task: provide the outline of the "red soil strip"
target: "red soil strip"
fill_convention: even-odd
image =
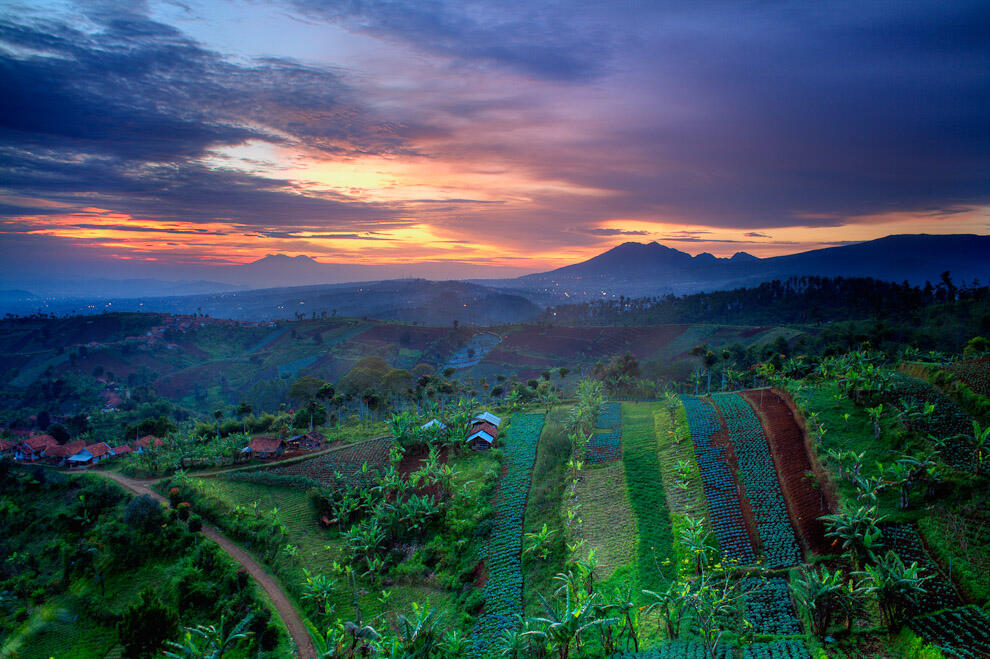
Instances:
[[[783,399],[772,389],[747,391],[741,393],[759,417],[770,446],[771,452],[792,525],[797,530],[799,540],[806,553],[822,554],[831,553],[831,541],[825,537],[825,529],[819,517],[830,513],[829,500],[821,488],[815,486],[809,475],[814,473],[806,448],[805,437],[791,410]]]
[[[721,410],[708,398],[703,398],[713,409],[719,419],[720,429],[710,440],[711,445],[724,448],[723,458],[734,478],[738,498],[742,512],[744,524],[755,552],[759,556],[762,552],[762,544],[759,538],[754,514],[750,502],[738,477],[739,467]]]
[[[424,444],[417,444],[406,451],[402,458],[398,467],[398,473],[403,477],[407,478],[412,474],[421,469],[428,459],[429,453],[429,447]],[[439,497],[440,493],[437,485],[431,485],[417,488],[415,492],[421,496],[431,495]],[[439,464],[446,464],[449,458],[449,448],[443,446],[438,453],[438,460]]]

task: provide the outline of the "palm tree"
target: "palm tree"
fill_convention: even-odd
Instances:
[[[250,632],[246,631],[253,618],[253,614],[249,614],[238,623],[227,635],[223,634],[224,620],[222,616],[219,625],[188,627],[184,628],[183,640],[182,644],[169,641],[166,645],[171,649],[163,654],[168,657],[174,659],[222,659],[225,652],[231,649],[240,641],[248,637]]]

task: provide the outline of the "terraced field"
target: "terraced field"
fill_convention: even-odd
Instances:
[[[739,466],[739,476],[753,511],[767,566],[773,569],[801,564],[802,558],[780,489],[776,471],[767,440],[759,420],[751,408],[738,393],[713,395],[722,414]]]
[[[672,530],[658,457],[654,423],[654,412],[661,408],[659,403],[622,403],[622,449],[628,495],[636,517],[639,536],[637,567],[641,588],[654,589],[661,585],[661,572],[669,579],[677,569],[673,562]]]
[[[575,491],[576,503],[583,523],[575,534],[578,539],[584,540],[587,548],[595,550],[599,580],[608,580],[616,569],[629,564],[636,558],[637,529],[636,520],[626,490],[620,486],[626,482],[625,468],[621,461],[598,468],[584,470]]]
[[[729,469],[724,457],[725,449],[716,442],[717,435],[725,433],[716,410],[706,401],[697,397],[683,396],[682,401],[685,409],[710,515],[712,528],[717,538],[724,559],[745,564],[753,563],[756,557],[750,537],[745,525],[743,513],[735,478]]]
[[[805,549],[818,554],[828,553],[830,544],[825,535],[825,528],[818,518],[831,512],[829,502],[824,492],[807,475],[813,471],[804,441],[804,435],[786,402],[774,390],[766,389],[758,391],[748,391],[741,394],[749,403],[759,416],[769,443],[779,481],[791,519],[802,545]]]
[[[259,470],[275,474],[298,476],[304,476],[326,485],[334,483],[338,478],[355,485],[366,485],[372,483],[374,478],[373,472],[387,468],[392,439],[388,437],[379,437],[374,439],[356,443],[309,459],[263,467]]]
[[[487,657],[497,648],[497,639],[505,630],[515,628],[518,616],[522,611],[523,580],[521,559],[523,520],[530,483],[530,477],[544,420],[543,414],[515,414],[504,439],[504,472],[494,499],[494,524],[490,541],[481,553],[489,576],[483,587],[485,605],[472,632],[471,655],[478,657]]]
[[[615,402],[608,402],[603,405],[595,426],[595,431],[591,436],[587,446],[585,460],[589,464],[600,464],[613,462],[621,458],[621,436],[622,432],[620,403]]]

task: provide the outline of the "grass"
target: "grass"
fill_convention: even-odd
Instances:
[[[589,550],[595,550],[598,567],[598,580],[608,581],[618,569],[632,563],[636,557],[637,526],[635,517],[627,493],[620,487],[625,481],[625,467],[621,461],[604,466],[584,470],[576,488],[575,503],[582,522],[574,534],[577,539],[586,541],[581,552],[585,558]]]
[[[567,411],[567,407],[557,407],[551,411],[544,423],[535,457],[523,525],[523,534],[540,531],[544,523],[554,533],[549,556],[543,561],[532,553],[524,554],[522,563],[524,579],[524,603],[527,613],[535,613],[538,605],[537,594],[549,596],[553,587],[551,581],[554,574],[563,570],[566,554],[565,540],[566,532],[562,515],[562,503],[567,469],[566,465],[571,453],[570,443],[563,426]]]
[[[629,497],[636,516],[639,537],[637,557],[637,570],[640,588],[657,590],[662,584],[661,576],[670,577],[673,572],[672,528],[662,481],[654,425],[654,412],[660,408],[660,403],[622,403],[622,424],[623,460]]]
[[[854,506],[856,501],[856,487],[846,479],[838,479],[837,466],[828,457],[828,450],[847,451],[864,454],[863,473],[869,475],[876,471],[876,462],[887,463],[893,455],[894,447],[891,438],[901,432],[891,416],[881,417],[881,433],[879,441],[875,439],[872,422],[864,410],[855,406],[853,402],[842,394],[836,382],[821,382],[810,388],[796,389],[792,384],[789,388],[799,405],[810,411],[818,413],[818,419],[828,428],[824,438],[814,444],[813,448],[818,458],[829,470],[841,501],[847,506]],[[886,491],[879,496],[878,509],[881,514],[888,515],[888,521],[914,521],[920,514],[919,510],[898,511],[896,492]],[[849,414],[848,425],[842,414]]]
[[[709,530],[711,525],[700,472],[683,404],[679,402],[672,415],[667,408],[657,409],[654,414],[655,429],[662,480],[672,524],[672,533],[676,538],[687,517],[704,519]],[[681,543],[674,541],[673,546],[677,565],[686,566],[692,564],[692,558],[682,547]],[[709,535],[711,548],[717,553],[718,545],[715,534]]]

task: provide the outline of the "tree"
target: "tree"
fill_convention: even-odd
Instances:
[[[220,422],[224,415],[223,411],[222,409],[218,409],[214,411],[213,415],[216,421],[217,439],[219,440],[221,431],[220,426]]]
[[[537,394],[541,404],[548,415],[549,415],[555,405],[556,405],[560,402],[560,398],[554,388],[546,382],[542,382],[537,389]]]
[[[151,657],[164,646],[167,641],[176,636],[179,630],[178,617],[173,609],[164,605],[152,587],[148,587],[141,591],[137,602],[123,612],[117,626],[118,636],[123,647],[125,656],[141,659]]]
[[[875,435],[875,439],[879,441],[880,435],[880,422],[883,412],[883,404],[879,403],[876,407],[868,407],[864,409],[874,425]]]
[[[302,593],[301,599],[312,602],[316,606],[317,614],[329,618],[334,609],[331,601],[336,590],[336,583],[333,579],[322,574],[313,574],[303,567],[305,578],[301,586]]]
[[[152,534],[161,530],[161,525],[165,522],[164,512],[161,504],[148,494],[143,494],[130,500],[124,508],[123,521],[139,532],[145,534]]]
[[[247,434],[246,420],[246,416],[251,414],[253,410],[252,405],[247,402],[241,402],[236,409],[236,414],[241,418],[243,425],[243,433]]]

